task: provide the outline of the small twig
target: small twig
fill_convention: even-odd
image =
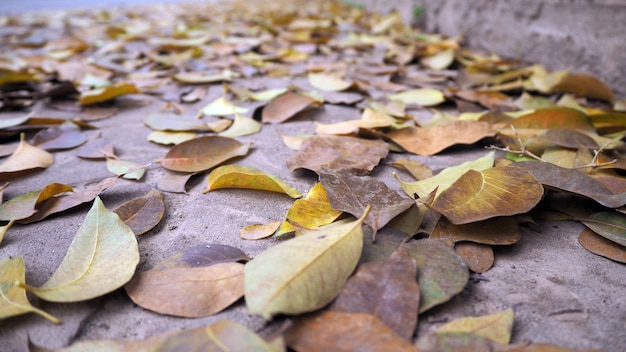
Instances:
[[[519,135],[517,131],[513,125],[511,125],[511,129],[512,129],[519,144],[521,149],[519,150],[512,150],[509,146],[503,147],[499,147],[492,145],[485,148],[492,149],[512,153],[516,154],[521,157],[526,156],[535,159],[539,161],[545,161],[535,154],[529,151],[524,144]]]
[[[608,162],[606,162],[598,163],[598,159],[600,154],[608,145],[612,143],[612,141],[608,141],[598,149],[594,149],[593,151],[594,155],[591,162],[589,164],[581,166],[574,167],[574,169],[583,169],[590,168],[589,172],[587,173],[592,173],[596,168],[600,167],[614,164],[618,162],[617,158],[612,160]]]

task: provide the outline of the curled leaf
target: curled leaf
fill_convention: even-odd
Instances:
[[[4,161],[0,166],[0,179],[7,179],[17,177],[23,172],[42,168],[46,168],[52,165],[54,161],[53,156],[47,152],[36,147],[34,147],[25,142],[23,134],[20,143],[17,148],[9,158]]]
[[[203,136],[179,144],[171,148],[164,158],[160,160],[163,167],[169,170],[183,172],[198,172],[210,169],[234,157],[246,155],[251,144],[243,144],[232,138],[216,136]]]
[[[227,165],[216,168],[209,174],[207,187],[203,193],[218,189],[227,188],[234,188],[260,190],[287,194],[293,198],[300,198],[302,195],[298,190],[288,185],[275,176],[267,174],[255,168],[235,165]]]
[[[162,193],[153,188],[149,193],[142,197],[136,198],[125,203],[113,210],[120,218],[133,232],[137,236],[141,235],[149,231],[157,225],[161,220],[164,214],[165,206]]]

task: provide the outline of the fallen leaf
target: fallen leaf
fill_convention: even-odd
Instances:
[[[92,185],[87,186],[81,190],[76,190],[76,188],[71,192],[67,192],[56,197],[52,197],[43,201],[36,207],[37,212],[28,218],[23,219],[17,222],[26,224],[39,221],[49,216],[72,208],[85,203],[90,202],[96,198],[102,192],[115,184],[118,178],[116,177],[111,177],[103,179]]]
[[[132,277],[139,262],[139,252],[135,235],[122,221],[117,215],[107,210],[99,197],[96,197],[92,207],[71,244],[65,257],[51,278],[40,287],[27,287],[28,291],[47,301],[56,302],[78,302],[101,296],[117,289],[127,283]]]
[[[495,136],[495,132],[488,123],[476,121],[456,121],[443,125],[428,128],[418,127],[407,127],[402,129],[390,131],[384,134],[393,141],[409,152],[419,155],[434,155],[449,147],[459,144],[471,144],[479,141],[484,138]]]
[[[443,215],[454,224],[465,224],[495,217],[522,214],[534,208],[542,198],[544,191],[543,186],[531,174],[519,168],[509,167],[495,167],[483,171],[469,170],[438,196],[431,205],[433,209]]]
[[[169,170],[183,172],[198,172],[210,169],[232,158],[247,155],[250,144],[243,144],[232,138],[216,136],[202,136],[186,142],[181,143],[171,148],[164,158],[160,160],[163,167]]]
[[[186,185],[192,176],[196,175],[196,173],[176,173],[168,172],[165,176],[161,177],[157,182],[156,188],[160,190],[165,192],[176,193],[187,193],[186,189]]]
[[[414,177],[418,180],[421,180],[433,177],[433,173],[431,169],[427,165],[416,160],[408,159],[401,159],[393,162],[389,165],[400,168],[410,173]]]
[[[464,260],[471,271],[478,273],[484,273],[492,267],[494,263],[494,254],[491,246],[483,244],[470,242],[460,242],[455,244],[454,249]]]
[[[175,80],[183,83],[196,84],[205,84],[221,82],[227,81],[231,81],[236,75],[236,73],[227,69],[219,73],[215,74],[208,74],[196,72],[182,72],[174,75],[173,78]]]
[[[336,312],[331,310],[296,318],[295,325],[285,332],[285,339],[288,346],[297,351],[408,351],[418,352],[417,348],[413,347],[411,343],[397,334],[374,316],[367,314]]]
[[[84,340],[76,342],[64,348],[52,350],[38,346],[33,343],[29,339],[29,345],[28,347],[30,352],[83,352],[87,351],[94,352],[125,352],[129,351],[138,352],[153,352],[156,348],[162,344],[165,339],[172,335],[172,332],[168,332],[163,334],[158,335],[142,340],[113,339],[99,340]]]
[[[32,145],[40,149],[47,150],[58,150],[75,148],[86,142],[88,140],[85,136],[75,124],[69,123],[57,127],[53,127],[39,132],[34,136],[32,142],[31,140]]]
[[[447,242],[453,242],[468,241],[476,243],[491,245],[509,245],[517,243],[521,238],[521,234],[518,223],[513,217],[497,217],[481,221],[473,222],[461,225],[454,225],[444,217],[440,219],[432,233],[430,238],[438,238]]]
[[[357,120],[350,120],[327,125],[321,124],[316,122],[316,134],[349,134],[359,130],[360,128],[369,129],[387,127],[395,124],[396,120],[390,116],[374,110],[372,109],[366,108],[361,118]]]
[[[290,314],[299,314],[316,310],[331,302],[339,293],[358,263],[362,248],[362,223],[368,211],[363,217],[354,221],[333,223],[313,230],[303,230],[302,235],[276,245],[266,250],[246,264],[244,272],[245,278],[245,299],[250,314],[259,314],[268,320],[277,313]]]
[[[454,49],[449,49],[443,50],[439,52],[434,55],[424,58],[419,62],[428,68],[435,70],[443,70],[449,67],[454,61]]]
[[[88,142],[80,147],[75,151],[75,155],[82,158],[89,159],[104,159],[108,156],[115,155],[114,150],[113,144],[107,139],[99,137]]]
[[[412,258],[416,260],[418,269],[418,282],[421,294],[420,307],[419,312],[422,313],[435,306],[446,302],[458,293],[462,291],[469,279],[469,274],[467,266],[464,260],[449,246],[439,239],[424,239],[416,241],[411,241],[404,245],[407,251]]]
[[[626,264],[626,247],[599,235],[590,229],[585,229],[580,234],[578,238],[579,243],[587,250],[595,254],[600,255],[615,261]]]
[[[240,107],[235,105],[229,101],[224,97],[220,97],[207,105],[200,111],[206,116],[229,116],[237,114],[248,113],[249,109],[244,107]]]
[[[88,105],[102,102],[111,100],[119,96],[129,94],[140,93],[139,89],[133,84],[129,83],[118,83],[107,87],[97,88],[82,92],[79,101],[81,105]]]
[[[417,276],[417,264],[406,252],[402,247],[392,253],[390,259],[361,264],[355,273],[346,283],[338,297],[328,309],[340,312],[369,314],[377,318],[401,337],[410,340],[414,334],[417,323],[420,293],[419,287],[416,280]]]
[[[199,131],[210,131],[211,129],[205,124],[200,122],[192,116],[178,115],[171,112],[156,112],[148,115],[144,123],[146,126],[154,130],[161,131],[176,131],[180,132]]]
[[[539,108],[534,111],[516,118],[507,124],[507,127],[514,126],[521,135],[524,135],[523,129],[534,130],[546,130],[554,128],[563,128],[579,130],[585,132],[596,132],[591,119],[586,114],[577,109],[565,107],[549,107],[547,108]],[[505,132],[501,129],[500,133]],[[509,134],[507,129],[507,134]]]
[[[15,257],[3,260],[0,264],[0,319],[5,319],[11,317],[33,312],[56,324],[61,324],[60,320],[41,310],[31,305],[26,295],[26,290],[19,284],[25,282],[25,266],[23,257]]]
[[[276,232],[275,236],[280,236],[286,233],[293,232],[299,233],[301,229],[314,229],[324,225],[328,225],[337,219],[343,212],[339,210],[334,209],[331,205],[328,198],[327,192],[322,183],[318,182],[312,187],[304,198],[295,201],[288,211],[285,219]]]
[[[219,320],[211,325],[182,331],[167,338],[164,343],[153,351],[158,352],[193,351],[247,351],[270,352],[278,352],[278,350],[264,340],[257,334],[245,327],[229,320]]]
[[[125,179],[139,180],[144,177],[145,171],[145,166],[134,162],[129,161],[121,160],[116,157],[108,157],[106,160],[107,168],[110,172],[116,175],[120,176]]]
[[[262,110],[262,123],[281,123],[294,116],[316,102],[313,98],[303,95],[291,92],[287,92],[271,100]]]
[[[231,246],[219,244],[202,244],[179,251],[154,266],[153,270],[165,270],[175,268],[182,268],[205,267],[220,263],[226,263],[242,261],[248,261],[249,259],[244,252],[237,248]]]
[[[235,113],[235,118],[232,124],[229,128],[219,133],[220,136],[229,137],[233,138],[248,135],[255,134],[261,130],[261,124],[253,119],[248,117],[241,116]]]
[[[337,92],[345,90],[349,88],[353,85],[353,82],[347,81],[336,75],[320,72],[322,73],[309,73],[308,76],[309,83],[315,88],[320,90],[325,91]]]
[[[142,197],[139,197],[126,202],[113,210],[120,218],[133,232],[137,236],[144,234],[154,228],[162,220],[165,210],[165,206],[162,193],[153,188],[149,193]]]
[[[20,143],[15,151],[0,166],[0,180],[5,180],[20,176],[24,172],[30,171],[36,169],[46,168],[52,165],[54,161],[53,156],[47,152],[36,147],[34,147],[25,142],[23,134]]]
[[[344,211],[356,217],[361,217],[367,208],[372,207],[370,212],[363,222],[373,229],[373,237],[375,240],[376,232],[394,218],[415,204],[414,200],[401,197],[398,193],[391,189],[383,182],[375,178],[368,176],[355,176],[348,170],[335,170],[322,168],[319,179],[327,192],[329,201],[333,209]]]
[[[421,198],[426,197],[435,190],[437,195],[447,189],[463,175],[469,170],[483,171],[493,167],[494,163],[494,158],[495,152],[492,151],[481,157],[475,160],[467,161],[461,164],[446,168],[436,175],[419,181],[410,183],[402,181],[397,178],[406,194],[413,198],[416,193]]]
[[[407,235],[396,231],[387,231],[377,236],[376,243],[372,241],[370,236],[364,236],[363,241],[363,248],[360,260],[359,265],[370,262],[387,260],[391,255],[394,252],[407,241]]]
[[[0,226],[0,244],[4,238],[4,237],[6,234],[6,233],[14,223],[15,221],[14,217],[13,219],[10,220],[6,225]]]
[[[508,346],[504,346],[491,340],[481,336],[469,333],[461,332],[432,332],[419,338],[415,345],[420,351],[439,352],[447,352],[451,351],[460,352],[490,351],[491,352],[504,352],[509,351]],[[558,352],[556,351],[543,351],[546,352]],[[511,352],[516,350],[512,349]]]
[[[380,140],[368,140],[344,136],[314,136],[305,140],[302,144],[300,151],[286,160],[288,169],[292,171],[300,168],[309,169],[319,174],[323,166],[329,169],[340,170],[342,169],[349,170],[356,174],[365,174],[372,170],[379,162],[382,159],[386,157],[389,151],[386,143]]]
[[[520,168],[528,172],[543,185],[569,192],[592,199],[602,205],[611,208],[617,208],[626,204],[626,193],[614,194],[602,184],[588,175],[577,170],[563,168],[553,164],[549,163],[533,161],[524,161],[511,164],[510,167]]]
[[[153,131],[147,136],[147,140],[154,143],[165,145],[174,145],[191,140],[197,137],[197,134],[194,132],[181,132],[159,131]]]
[[[579,96],[583,96],[596,99],[605,100],[611,102],[615,100],[614,94],[610,87],[594,76],[582,73],[574,73],[566,71],[557,71],[552,73],[554,76],[555,84],[551,86],[551,92],[558,92],[571,93]]]
[[[274,221],[267,224],[254,224],[248,225],[244,227],[240,230],[240,238],[248,240],[257,240],[269,237],[275,234],[283,222],[279,221]]]
[[[616,211],[601,211],[603,212],[594,213],[586,219],[582,219],[581,222],[586,226],[599,235],[605,238],[626,247],[626,214]]]
[[[396,94],[392,94],[387,96],[389,100],[395,100],[400,101],[408,105],[413,104],[421,106],[433,106],[438,105],[444,102],[445,98],[442,92],[438,90],[429,88],[422,88],[420,89],[413,89],[401,92]]]
[[[487,338],[493,341],[506,345],[510,342],[513,325],[514,315],[514,311],[510,308],[493,314],[479,317],[468,317],[457,319],[445,324],[437,329],[437,333],[443,333],[462,332],[469,333]]]
[[[214,264],[207,267],[188,267],[151,270],[137,273],[130,282],[125,285],[125,289],[131,300],[141,307],[158,313],[189,318],[210,316],[219,312],[226,308],[243,296],[244,291],[243,264],[235,262]]]
[[[8,221],[13,219],[20,220],[30,217],[37,212],[37,206],[44,201],[63,193],[72,191],[72,187],[67,185],[56,183],[52,183],[39,190],[30,192],[13,198],[5,202],[0,205],[0,221]]]
[[[275,176],[267,174],[255,168],[235,165],[226,165],[214,169],[209,175],[207,183],[207,187],[202,193],[206,193],[217,189],[230,188],[260,190],[287,194],[292,198],[300,198],[302,195],[298,190],[288,185]]]

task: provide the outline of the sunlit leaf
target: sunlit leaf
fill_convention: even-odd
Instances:
[[[424,88],[420,89],[414,89],[401,92],[396,94],[388,95],[389,100],[396,100],[401,101],[407,105],[412,104],[423,106],[433,106],[438,105],[444,102],[445,98],[442,92],[435,89]]]
[[[144,165],[139,164],[134,162],[122,160],[112,157],[106,159],[107,169],[112,173],[122,177],[126,179],[139,180],[144,176],[146,170]]]
[[[448,68],[454,61],[454,49],[447,49],[441,51],[435,55],[424,58],[421,60],[421,64],[431,69],[436,70],[442,70]]]
[[[379,162],[383,158],[388,154],[388,144],[380,140],[368,140],[344,136],[314,136],[305,140],[302,144],[300,151],[286,160],[288,168],[292,171],[302,168],[311,170],[319,174],[323,165],[328,169],[341,170],[339,169],[351,170],[356,174],[364,174],[372,170]]]
[[[255,120],[251,118],[235,114],[235,118],[232,124],[229,128],[219,133],[220,136],[229,137],[237,137],[254,134],[261,130],[261,124]]]
[[[60,320],[41,310],[32,306],[28,300],[25,289],[19,285],[25,282],[25,270],[24,259],[20,256],[3,260],[0,264],[0,319],[5,319],[11,317],[33,312],[41,316],[54,323],[59,324]]]
[[[266,238],[272,236],[279,228],[283,222],[279,221],[274,221],[267,224],[254,224],[248,225],[244,227],[240,230],[240,237],[247,240],[256,240]]]
[[[300,198],[302,195],[298,190],[288,185],[275,176],[267,174],[255,168],[235,165],[226,165],[214,169],[209,175],[206,188],[203,193],[218,189],[227,188],[232,188],[261,190],[286,194],[293,198]]]
[[[469,273],[465,262],[453,249],[442,241],[437,239],[425,239],[421,240],[408,242],[405,246],[407,251],[412,258],[416,260],[418,268],[418,279],[421,295],[420,307],[419,312],[422,313],[435,306],[448,301],[455,295],[463,290],[469,278]]]
[[[82,301],[101,296],[117,289],[129,281],[132,277],[139,262],[139,253],[136,239],[134,233],[122,221],[119,216],[107,210],[101,200],[97,196],[92,207],[71,244],[65,257],[51,278],[38,288],[28,287],[28,290],[44,300],[55,302],[73,302]]]
[[[409,152],[419,155],[433,155],[451,146],[459,144],[471,144],[479,141],[484,138],[494,136],[495,132],[490,125],[484,122],[470,121],[455,121],[450,123],[438,126],[428,128],[418,127],[407,127],[402,129],[389,131],[385,135]]]
[[[292,348],[299,351],[383,351],[418,352],[417,348],[413,347],[411,343],[397,334],[377,318],[369,314],[337,312],[330,310],[297,318],[294,325],[285,334],[287,345]]]
[[[312,230],[303,230],[302,235],[270,247],[245,265],[245,295],[247,308],[251,314],[260,314],[267,320],[277,313],[290,314],[298,314],[316,310],[327,304],[335,298],[358,263],[362,247],[362,224],[367,211],[362,218],[355,221],[334,223]]]
[[[514,314],[513,309],[510,308],[493,314],[479,317],[467,317],[458,319],[445,324],[437,329],[437,333],[466,332],[487,338],[491,340],[505,345],[509,343],[513,326]]]
[[[292,206],[288,210],[285,221],[283,221],[276,232],[276,236],[302,229],[313,229],[321,226],[330,224],[340,216],[343,212],[332,207],[329,201],[326,189],[323,187],[322,183],[318,182],[312,187],[304,198],[296,200]]]
[[[32,146],[25,142],[23,135],[18,147],[9,158],[4,161],[0,166],[0,179],[9,179],[19,176],[23,172],[35,169],[46,168],[52,165],[54,161],[53,156],[47,152],[38,148]]]
[[[446,168],[436,175],[416,182],[405,182],[398,179],[402,188],[406,194],[412,197],[416,194],[420,197],[426,197],[434,191],[437,190],[437,194],[439,194],[445,190],[464,174],[469,170],[483,171],[493,167],[494,163],[494,157],[495,153],[493,151],[486,154],[486,155],[475,160],[467,161],[461,164]]]
[[[309,83],[315,88],[324,91],[331,91],[336,92],[346,90],[352,86],[353,82],[345,80],[335,75],[325,73],[309,73],[308,76]]]
[[[389,259],[361,264],[353,276],[349,279],[338,297],[330,307],[331,310],[349,313],[360,313],[369,314],[379,319],[399,335],[408,340],[413,336],[417,323],[417,317],[419,305],[420,290],[416,280],[417,276],[417,264],[406,252],[404,248],[400,248],[393,253]]]
[[[165,206],[162,193],[157,190],[153,189],[144,196],[133,199],[124,203],[113,210],[120,218],[133,232],[137,236],[141,235],[149,231],[157,225],[163,217],[165,210]]]
[[[202,109],[202,113],[207,116],[227,116],[244,113],[248,112],[249,108],[241,107],[237,106],[230,102],[224,97],[220,97],[207,105]]]
[[[119,96],[128,94],[141,93],[134,84],[128,83],[119,83],[113,85],[101,88],[92,89],[81,93],[80,100],[80,104],[84,105],[88,105],[111,100]]]
[[[470,170],[457,179],[453,184],[444,191],[440,193],[431,206],[435,210],[441,213],[454,224],[465,224],[490,218],[524,213],[532,209],[541,199],[544,193],[543,185],[529,173],[518,168],[508,167],[496,167],[482,171]]]
[[[191,140],[197,137],[197,134],[194,132],[181,132],[159,131],[153,131],[147,136],[147,140],[154,143],[165,145],[174,145]]]
[[[179,144],[170,149],[164,158],[160,160],[162,166],[169,170],[183,172],[196,172],[208,170],[232,158],[247,155],[250,144],[242,144],[236,140],[231,138],[218,136],[204,136],[185,142]]]

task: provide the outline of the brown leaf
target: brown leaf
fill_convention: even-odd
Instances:
[[[308,107],[316,101],[313,98],[295,93],[291,92],[284,93],[271,101],[263,108],[262,115],[262,122],[267,123],[280,123],[285,121]]]
[[[187,173],[167,172],[166,175],[161,178],[157,181],[157,189],[165,192],[176,193],[187,193],[186,189],[186,185],[192,176],[196,175],[196,173]]]
[[[469,170],[437,197],[431,206],[435,210],[444,215],[454,224],[464,224],[494,217],[520,214],[531,210],[542,198],[544,191],[542,185],[529,173],[518,168],[504,167],[495,167],[483,171]]]
[[[114,150],[113,144],[109,140],[102,138],[96,138],[86,143],[76,150],[76,156],[87,159],[105,159],[115,155]]]
[[[421,240],[408,242],[405,246],[407,251],[412,258],[416,260],[418,268],[418,279],[421,295],[420,309],[419,312],[422,313],[435,306],[446,302],[458,293],[462,291],[469,279],[469,274],[466,263],[453,249],[442,241],[437,239],[425,239]]]
[[[494,254],[491,246],[483,244],[468,242],[460,242],[455,244],[454,250],[464,259],[470,270],[477,273],[484,273],[492,267],[494,263]]]
[[[415,127],[409,127],[398,130],[393,130],[384,134],[407,151],[419,155],[433,155],[449,147],[459,144],[472,144],[484,138],[495,136],[495,132],[488,123],[475,121],[456,121],[449,123],[429,128]]]
[[[400,248],[393,253],[389,259],[382,261],[371,262],[360,265],[354,275],[349,279],[336,300],[330,307],[331,310],[340,312],[369,314],[379,319],[399,335],[408,340],[412,337],[416,327],[420,293],[419,287],[416,281],[417,273],[417,264],[406,252],[405,248]]]
[[[565,71],[553,72],[556,73],[565,72],[560,76],[558,82],[552,87],[552,91],[559,92],[570,93],[591,98],[609,101],[613,101],[615,97],[610,87],[594,76],[582,73],[573,73]]]
[[[166,259],[158,263],[152,270],[165,270],[173,268],[207,267],[216,264],[243,261],[247,261],[250,259],[239,249],[231,246],[219,244],[204,244],[191,247],[175,253]]]
[[[368,173],[378,164],[380,160],[386,157],[389,151],[386,143],[380,140],[368,140],[344,136],[314,136],[305,140],[302,144],[299,152],[287,159],[287,166],[292,171],[302,168],[311,170],[319,174],[323,166],[335,170],[349,170],[356,174],[362,175]]]
[[[418,351],[408,341],[398,335],[375,317],[368,314],[348,313],[329,311],[323,311],[319,313],[306,315],[296,318],[294,326],[285,332],[285,338],[288,346],[298,351],[394,351]]]
[[[35,214],[18,222],[27,224],[39,221],[49,216],[72,208],[85,203],[93,201],[101,192],[114,185],[118,179],[117,177],[109,177],[102,180],[79,191],[70,192],[58,197],[54,197],[40,203]]]
[[[72,191],[72,187],[67,185],[56,183],[51,183],[40,190],[27,193],[16,197],[7,201],[0,205],[0,221],[8,221],[12,219],[21,220],[29,217],[36,213],[39,204],[60,194]]]
[[[509,245],[517,243],[521,238],[521,233],[517,221],[511,217],[499,217],[461,225],[454,225],[444,217],[440,219],[431,235],[431,238],[438,238],[448,242],[468,241],[478,243],[490,245]]]
[[[550,163],[530,161],[512,163],[509,167],[522,169],[533,175],[541,184],[590,198],[604,206],[612,208],[617,208],[626,205],[626,193],[614,194],[600,183],[588,175],[577,170],[563,168]]]
[[[507,127],[514,126],[518,131],[522,129],[534,129],[545,130],[555,128],[562,128],[573,129],[588,132],[595,132],[595,129],[589,117],[583,112],[577,109],[566,107],[549,107],[547,108],[540,108],[531,113],[518,117],[507,124]]]
[[[187,267],[145,271],[137,273],[129,283],[125,285],[125,289],[130,298],[141,307],[163,314],[186,317],[203,317],[215,314],[229,306],[243,296],[244,288],[243,264],[235,262],[229,263],[220,263],[205,267]]]
[[[169,170],[183,172],[198,172],[210,169],[232,158],[247,155],[250,144],[243,144],[232,138],[216,136],[203,136],[179,144],[171,148],[164,158],[160,160],[162,166]]]
[[[584,229],[580,234],[578,238],[579,243],[587,250],[595,254],[600,255],[618,262],[626,264],[626,247],[605,238],[588,229]]]
[[[149,231],[159,223],[163,217],[165,210],[165,206],[162,193],[153,188],[149,193],[142,197],[136,198],[125,203],[113,210],[120,218],[133,232],[137,236],[141,235]]]
[[[82,144],[87,140],[85,136],[76,125],[70,123],[40,131],[33,137],[32,144],[38,148],[50,151],[51,150],[58,150],[74,148]]]
[[[368,205],[372,207],[371,211],[364,221],[368,225],[374,230],[373,237],[375,238],[376,232],[399,214],[403,212],[415,204],[414,200],[401,197],[398,193],[391,189],[383,182],[375,178],[368,176],[355,176],[348,170],[333,170],[322,167],[320,174],[320,181],[326,190],[331,205],[334,209],[343,211],[349,213],[358,218],[362,216],[365,210]]]

